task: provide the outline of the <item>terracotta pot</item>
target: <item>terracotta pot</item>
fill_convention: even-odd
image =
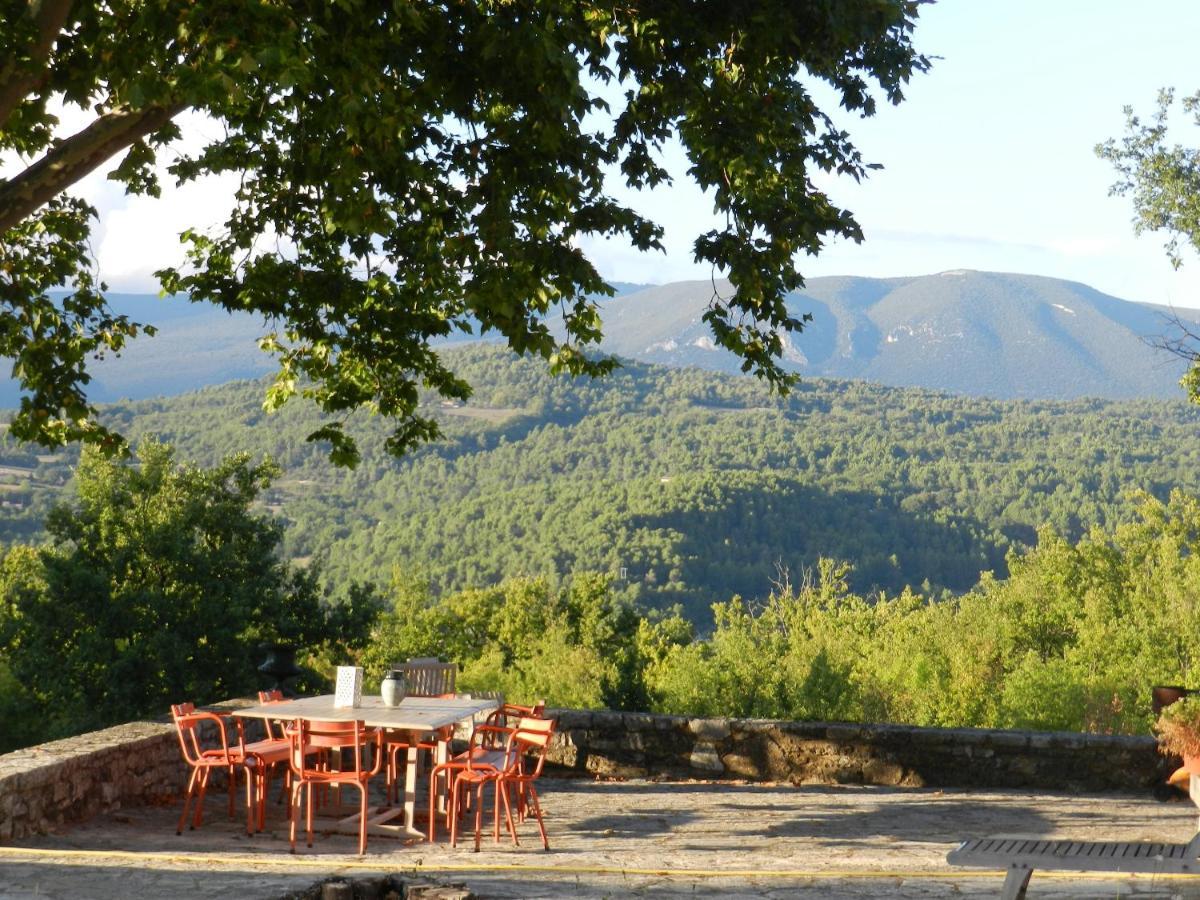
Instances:
[[[1187,770],[1190,774],[1200,775],[1200,756],[1185,755],[1183,758],[1183,768]]]
[[[1157,717],[1163,708],[1195,692],[1182,686],[1153,686],[1152,691],[1152,713]]]

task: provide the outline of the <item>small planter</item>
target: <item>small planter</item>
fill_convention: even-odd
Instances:
[[[1152,687],[1151,691],[1152,697],[1152,713],[1156,717],[1161,713],[1163,709],[1179,700],[1190,695],[1194,692],[1184,687],[1172,685],[1168,686],[1161,685]]]
[[[1200,775],[1200,694],[1193,693],[1164,707],[1155,722],[1154,729],[1157,737],[1159,752],[1168,757],[1182,758],[1184,767],[1189,773]]]

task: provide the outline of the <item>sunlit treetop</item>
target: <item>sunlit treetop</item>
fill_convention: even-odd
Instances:
[[[785,390],[791,379],[778,365],[785,335],[803,329],[782,298],[804,282],[795,262],[837,236],[861,241],[860,226],[813,183],[821,172],[861,179],[872,167],[814,100],[813,86],[824,82],[851,114],[872,115],[877,98],[896,104],[908,79],[930,65],[911,43],[919,0],[777,0],[773,2],[488,2],[240,1],[75,3],[70,0],[2,0],[6,27],[0,34],[0,150],[21,159],[0,171],[0,352],[11,360],[26,394],[11,431],[49,446],[78,439],[119,450],[124,442],[100,423],[86,397],[88,360],[119,349],[140,327],[108,312],[86,243],[97,211],[68,192],[81,177],[111,160],[128,192],[157,195],[159,170],[182,184],[215,173],[237,173],[239,186],[222,228],[185,231],[186,264],[158,272],[164,290],[266,317],[273,330],[261,342],[280,367],[265,402],[274,408],[299,392],[321,407],[327,422],[310,439],[330,441],[333,461],[353,464],[358,452],[343,423],[359,407],[387,416],[395,423],[389,449],[400,454],[438,431],[418,410],[419,388],[462,399],[469,387],[444,366],[429,341],[460,330],[497,332],[516,353],[540,355],[557,371],[598,376],[614,364],[593,351],[602,334],[594,297],[610,291],[579,245],[584,236],[619,238],[642,250],[660,249],[661,227],[613,199],[613,180],[644,189],[670,181],[659,150],[677,138],[688,160],[687,177],[709,192],[722,225],[695,236],[694,254],[733,284],[729,295],[714,293],[705,317],[718,344],[741,356],[744,369]],[[222,125],[202,150],[182,153],[176,117],[185,109],[199,111]],[[63,101],[95,112],[94,119],[74,135],[55,137],[53,109]],[[552,334],[546,316],[560,313],[566,329]],[[64,302],[47,293],[65,284],[72,292]]]

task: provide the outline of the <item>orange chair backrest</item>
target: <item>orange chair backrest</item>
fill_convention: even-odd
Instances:
[[[519,742],[529,747],[543,748],[547,746],[555,730],[557,720],[532,717],[521,717],[511,737],[514,743]]]
[[[523,717],[544,718],[545,700],[538,700],[534,705],[530,706],[508,703],[504,703],[488,715],[486,721],[490,725],[497,725],[503,727],[509,727],[510,719]]]
[[[263,723],[268,739],[275,740],[283,740],[286,736],[286,731],[283,723],[276,720],[264,719]],[[258,692],[258,700],[260,705],[266,705],[286,702],[281,689],[272,689]],[[280,734],[276,734],[276,727],[280,728]]]
[[[509,747],[514,756],[507,765],[523,778],[537,778],[543,767],[547,748],[556,728],[556,719],[522,717],[510,737]],[[536,755],[536,764],[532,772],[527,771],[524,758],[526,754]]]
[[[288,764],[297,775],[307,776],[328,774],[322,763],[307,765],[313,750],[353,750],[353,772],[358,773],[365,771],[362,764],[363,748],[375,743],[376,771],[382,754],[380,748],[381,734],[376,730],[367,728],[360,722],[326,722],[299,719],[287,730],[292,746]]]
[[[228,760],[229,750],[223,721],[216,714],[209,712],[196,712],[194,704],[190,702],[171,705],[171,711],[182,753],[186,762],[193,766],[211,762],[211,755],[209,762],[205,762],[205,752],[199,736],[199,725],[203,722],[213,722],[220,737],[221,749],[224,758]]]

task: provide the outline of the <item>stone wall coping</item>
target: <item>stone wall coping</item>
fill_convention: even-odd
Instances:
[[[696,778],[786,782],[797,784],[838,783],[975,788],[1138,790],[1160,783],[1169,767],[1151,736],[904,726],[896,723],[805,722],[715,717],[692,717],[616,711],[555,709],[559,727],[547,758],[562,773],[592,776]],[[133,722],[0,755],[0,841],[52,829],[124,806],[158,802],[181,793],[187,776],[173,725],[165,719]],[[231,709],[254,701],[236,700],[207,708]]]
[[[690,717],[649,713],[634,713],[603,709],[589,710],[554,708],[548,712],[557,718],[560,729],[609,729],[615,726],[642,729],[683,728],[704,740],[719,739],[733,732],[758,732],[782,730],[793,734],[835,739],[888,738],[918,742],[931,740],[942,744],[949,738],[963,743],[974,743],[1008,747],[1037,745],[1049,747],[1080,748],[1085,746],[1110,747],[1138,750],[1157,744],[1153,736],[990,728],[917,726],[894,723],[861,723],[836,721],[763,719],[712,717]]]

